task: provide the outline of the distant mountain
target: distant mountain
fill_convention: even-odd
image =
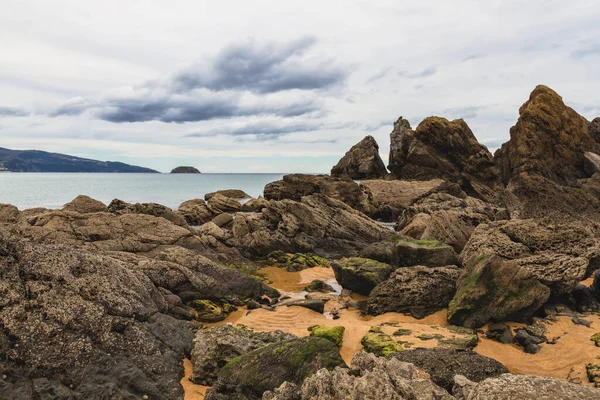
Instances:
[[[0,148],[0,170],[16,172],[68,172],[133,173],[157,173],[157,171],[147,168],[125,164],[120,162],[102,161],[82,158],[63,154],[46,152],[37,150],[12,150],[4,148]]]

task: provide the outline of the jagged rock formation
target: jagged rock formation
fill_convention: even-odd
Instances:
[[[519,119],[510,132],[512,138],[496,152],[495,159],[501,170],[502,178],[510,193],[517,201],[507,202],[513,215],[521,218],[550,216],[556,219],[563,220],[573,218],[598,220],[600,205],[597,194],[600,186],[596,179],[590,179],[590,174],[586,170],[585,152],[600,153],[600,145],[595,139],[597,135],[597,123],[590,124],[586,119],[564,104],[561,97],[551,89],[545,86],[538,86],[531,94],[530,98],[519,110]]]
[[[113,199],[108,207],[108,211],[117,215],[130,214],[145,214],[163,218],[179,226],[184,226],[187,224],[185,219],[182,215],[175,211],[174,211],[167,207],[156,203],[139,203],[131,204],[118,199]]]
[[[386,167],[379,154],[379,147],[373,136],[367,136],[350,149],[331,170],[331,176],[338,177],[346,177],[357,180],[366,179],[375,179],[384,177],[387,173]]]
[[[368,212],[370,208],[367,196],[361,190],[358,184],[348,178],[338,178],[322,175],[290,174],[292,175],[285,175],[282,180],[269,183],[264,187],[264,197],[268,200],[290,200],[301,201],[302,197],[314,194],[321,194],[345,203],[358,210],[364,212]]]
[[[196,168],[191,166],[179,166],[173,169],[172,169],[170,173],[175,174],[198,174],[202,173]]]
[[[396,179],[405,179],[428,180],[437,178],[456,183],[469,195],[489,201],[496,201],[499,178],[499,172],[494,163],[494,159],[485,146],[479,144],[467,124],[461,119],[452,121],[438,117],[428,117],[420,123],[416,130],[412,130],[408,121],[400,117],[395,123],[391,134],[390,161],[388,168]]]
[[[389,238],[392,232],[344,203],[323,195],[318,194],[303,197],[300,202],[289,200],[273,201],[259,213],[236,216],[233,227],[234,237],[226,242],[251,257],[263,257],[275,250],[281,250],[288,253],[309,252],[324,256],[348,256],[357,255],[366,245]]]
[[[208,208],[204,200],[202,199],[194,199],[182,202],[177,211],[184,217],[189,225],[201,225],[211,220],[212,218],[212,212]]]
[[[212,192],[205,194],[205,200],[208,201],[213,197],[218,194],[228,198],[235,199],[246,199],[252,197],[242,190],[234,189],[226,189],[224,190],[219,190],[215,192]]]

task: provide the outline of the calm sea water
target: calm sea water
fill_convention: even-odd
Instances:
[[[262,194],[264,186],[268,183],[282,178],[283,174],[132,174],[112,173],[108,174],[96,173],[19,173],[1,172],[0,177],[0,203],[7,203],[15,205],[20,209],[36,207],[59,208],[80,194],[85,194],[108,204],[115,197],[128,202],[154,202],[176,209],[183,201],[195,198],[203,198],[204,194],[223,189],[240,189],[254,197]]]

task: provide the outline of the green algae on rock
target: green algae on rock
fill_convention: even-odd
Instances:
[[[403,346],[395,341],[388,335],[383,332],[381,328],[376,326],[371,328],[367,334],[361,339],[361,343],[366,351],[379,357],[383,357],[403,350]]]
[[[192,313],[195,319],[202,322],[216,322],[224,320],[226,316],[222,308],[218,306],[210,300],[195,300],[190,303],[190,305],[193,309]]]
[[[332,327],[319,325],[315,325],[308,328],[308,331],[310,331],[310,336],[322,337],[333,342],[340,348],[343,343],[343,338],[345,330],[345,326],[334,326]]]

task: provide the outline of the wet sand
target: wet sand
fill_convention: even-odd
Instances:
[[[229,315],[226,320],[210,326],[228,323],[235,325],[240,323],[259,331],[268,331],[281,330],[301,337],[309,334],[307,328],[313,325],[338,326],[342,325],[346,328],[340,352],[344,360],[349,363],[353,355],[362,349],[361,338],[374,326],[382,326],[383,331],[391,336],[394,340],[404,342],[407,348],[432,348],[438,346],[438,340],[434,339],[424,340],[416,337],[426,335],[441,335],[446,339],[461,336],[447,329],[446,309],[419,320],[407,315],[396,313],[387,313],[376,317],[364,316],[355,308],[341,309],[336,295],[330,295],[331,299],[325,304],[325,315],[302,307],[277,307],[275,312],[262,309],[252,310],[249,314],[244,307]],[[594,333],[600,331],[600,316],[593,315],[583,318],[592,322],[592,328],[574,324],[569,317],[558,317],[556,322],[547,325],[549,339],[558,336],[562,336],[555,345],[542,344],[540,352],[534,355],[525,353],[523,349],[513,344],[503,344],[486,338],[485,335],[479,334],[479,342],[474,351],[497,360],[502,363],[513,373],[545,376],[563,379],[579,377],[584,384],[588,384],[584,365],[600,357],[600,350],[590,339]],[[296,298],[303,298],[306,293],[301,290],[314,279],[319,279],[331,284],[337,284],[331,268],[317,267],[297,272],[291,272],[275,267],[265,267],[260,272],[284,295],[289,295]],[[187,400],[203,399],[206,388],[187,382],[185,387]],[[412,334],[403,336],[392,336],[394,332],[400,328],[410,330]],[[338,308],[340,319],[334,320],[328,316],[334,308]],[[191,362],[186,361],[186,377],[191,376]],[[353,300],[365,300],[366,296],[352,295]],[[523,325],[512,323],[513,328]]]

